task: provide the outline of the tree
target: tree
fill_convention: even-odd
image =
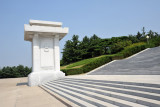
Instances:
[[[101,40],[98,36],[94,34],[95,35],[91,36],[90,41],[89,50],[88,48],[89,54],[90,57],[95,57],[101,55],[101,50],[102,52],[100,44]]]
[[[141,34],[138,30],[136,37],[138,40],[139,42],[141,39],[143,34]]]
[[[154,32],[151,30],[149,30],[148,34],[149,38],[153,38],[154,36]]]
[[[137,37],[133,35],[129,35],[129,40],[133,41],[131,42],[133,43],[137,43],[138,41]]]
[[[89,51],[90,39],[86,36],[85,36],[82,41],[81,43],[80,41],[80,47],[82,59],[86,59],[89,58]]]
[[[67,43],[64,45],[64,48],[62,53],[63,53],[62,59],[63,65],[66,64],[67,64],[71,62],[72,62],[72,57],[73,53],[72,46],[72,42],[73,41],[69,40],[65,42]]]
[[[78,35],[73,35],[72,40],[68,40],[65,45],[62,54],[63,52],[62,60],[63,64],[67,64],[77,61],[81,59],[81,53],[79,45],[80,43],[78,39],[79,38]]]
[[[79,36],[77,35],[73,35],[72,40],[72,48],[73,52],[72,61],[75,62],[81,59],[81,52],[79,44],[80,44],[80,41],[78,40]]]
[[[145,27],[143,27],[142,30],[142,36],[145,37],[145,32],[146,34],[145,30]]]

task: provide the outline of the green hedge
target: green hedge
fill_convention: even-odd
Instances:
[[[83,73],[83,69],[81,68],[75,68],[71,69],[61,69],[61,71],[63,71],[66,75],[70,75],[81,74]],[[76,72],[75,73],[75,71],[76,71]]]
[[[124,50],[119,53],[118,54],[122,56],[124,57],[122,58],[125,58],[137,53],[145,49],[146,49],[146,43],[138,43],[134,44],[125,48]]]
[[[96,68],[109,62],[112,61],[112,57],[108,56],[103,56],[105,57],[102,57],[98,59],[94,60],[96,61],[90,62],[90,63],[85,65],[82,67],[83,71],[83,73],[89,72],[90,71]]]
[[[120,52],[116,54],[110,55],[105,55],[101,57],[96,59],[97,60],[92,61],[89,63],[85,65],[80,68],[65,69],[61,69],[61,71],[62,71],[67,75],[72,75],[86,73],[94,69],[107,63],[113,60],[122,59],[130,56],[145,49],[146,47],[146,43],[134,43],[136,44],[132,44],[132,45],[127,47],[123,50]]]
[[[61,69],[61,71],[62,71],[67,75],[81,74],[84,73],[88,72],[102,65],[111,61],[112,61],[112,57],[104,56],[105,57],[101,57],[98,59],[94,60],[94,61],[89,63],[85,65],[80,68],[66,69]]]

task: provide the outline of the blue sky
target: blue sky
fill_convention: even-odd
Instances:
[[[122,36],[130,34],[135,34],[139,31],[144,27],[148,30],[152,29],[154,31],[160,33],[160,0],[0,0],[0,67],[7,66],[16,66],[20,64],[31,67],[31,43],[24,40],[24,24],[28,24],[30,19],[38,20],[55,21],[63,22],[63,27],[69,27],[69,34],[64,37],[60,42],[60,47],[62,52],[63,46],[64,48],[65,41],[70,40],[74,34],[79,35],[80,40],[86,35],[90,37],[95,34],[102,38],[108,38],[118,36]]]

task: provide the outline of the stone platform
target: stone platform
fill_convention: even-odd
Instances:
[[[66,107],[66,105],[61,102],[54,97],[47,93],[45,91],[38,87],[37,86],[33,87],[29,87],[27,84],[27,78],[13,78],[9,79],[0,79],[0,107],[56,107],[54,106],[61,107]]]

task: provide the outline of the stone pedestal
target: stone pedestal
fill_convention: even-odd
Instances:
[[[30,20],[30,25],[26,25],[24,26],[25,30],[24,39],[32,42],[32,71],[28,76],[28,82],[29,86],[33,86],[40,85],[43,83],[56,79],[64,77],[65,75],[64,73],[60,71],[60,59],[59,40],[61,40],[68,32],[68,28],[62,28],[62,23],[60,22],[39,21],[37,21],[39,20]]]

